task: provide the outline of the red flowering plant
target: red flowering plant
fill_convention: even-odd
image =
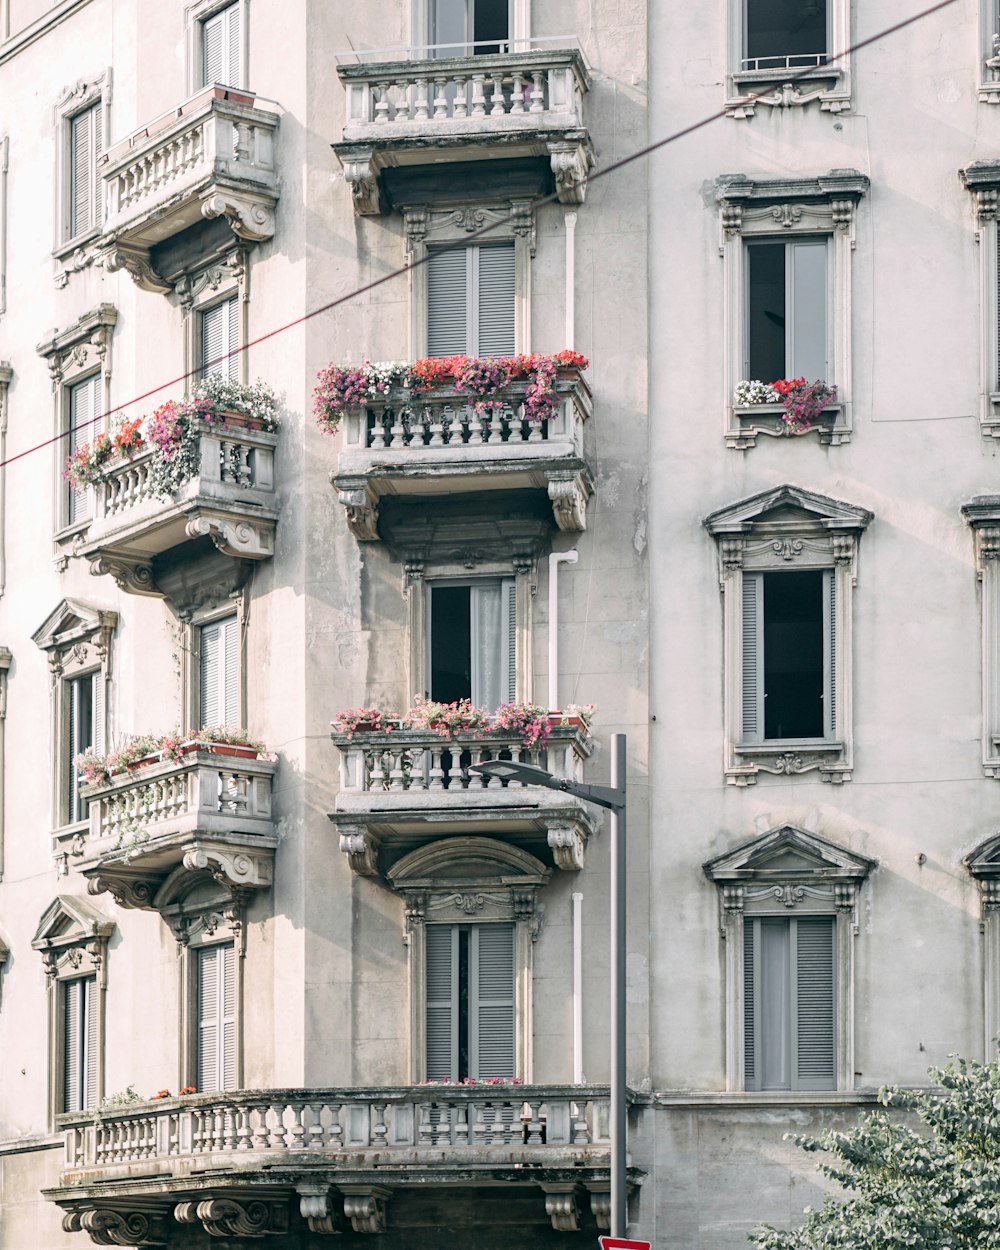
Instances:
[[[168,760],[176,763],[184,754],[183,747],[193,744],[225,744],[243,746],[256,752],[258,757],[268,759],[269,755],[263,743],[243,730],[224,726],[209,726],[194,730],[182,731],[178,729],[159,735],[134,735],[125,738],[120,746],[110,753],[101,754],[91,748],[76,757],[75,762],[78,773],[87,785],[108,785],[113,777],[124,773],[141,760]]]
[[[791,379],[782,379],[773,383],[774,390],[781,396],[785,409],[782,419],[793,432],[803,432],[809,430],[828,405],[835,402],[837,388],[819,380],[810,383],[803,377]]]
[[[151,1096],[150,1100],[160,1100],[172,1097],[171,1091],[168,1089],[161,1089]]]
[[[104,479],[104,466],[115,456],[115,448],[111,437],[105,433],[100,433],[90,442],[77,447],[65,460],[62,476],[77,490],[97,483]]]
[[[186,1086],[178,1090],[178,1096],[185,1096],[194,1094],[198,1092],[195,1086]]]

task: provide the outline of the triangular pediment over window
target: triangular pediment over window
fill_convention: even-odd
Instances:
[[[708,877],[719,884],[742,881],[785,882],[820,878],[857,881],[865,878],[876,865],[876,861],[847,850],[811,832],[789,824],[775,828],[705,863],[703,869]]]
[[[964,858],[964,864],[972,876],[979,878],[1000,878],[1000,832],[983,841],[973,852]]]
[[[113,630],[117,620],[117,613],[111,610],[99,609],[76,599],[64,599],[31,636],[40,650],[51,650],[64,647],[91,638],[99,632]]]
[[[114,922],[83,898],[72,896],[57,896],[42,915],[32,943],[34,950],[82,942],[94,938],[107,939],[115,929]]]
[[[793,485],[785,484],[767,491],[759,493],[715,511],[704,519],[704,525],[714,535],[739,534],[770,526],[783,529],[795,526],[813,528],[834,532],[859,532],[864,530],[874,515],[868,510]]]

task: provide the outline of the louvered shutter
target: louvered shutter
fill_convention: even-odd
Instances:
[[[222,622],[222,634],[224,649],[223,674],[225,697],[222,724],[237,726],[240,720],[239,708],[240,658],[238,620],[235,615]]]
[[[197,1090],[209,1092],[218,1090],[220,1086],[219,1042],[220,1038],[220,947],[212,946],[197,951]]]
[[[754,925],[752,920],[745,920],[744,925],[743,958],[743,1019],[744,1041],[744,1081],[746,1090],[756,1089],[756,1042],[755,981],[754,977],[755,963]]]
[[[515,354],[515,250],[512,242],[476,247],[477,263],[478,340],[473,353],[483,357],[509,356]]]
[[[62,986],[63,1000],[63,1109],[66,1113],[82,1110],[81,1065],[82,978],[63,982]]]
[[[219,1059],[222,1078],[221,1088],[229,1090],[237,1087],[237,1061],[236,1034],[237,1013],[236,994],[236,958],[235,945],[231,943],[219,947],[220,967],[220,1054]]]
[[[103,753],[105,749],[105,719],[106,715],[105,702],[105,680],[103,671],[99,670],[90,675],[91,693],[92,725],[91,742],[96,752]]]
[[[510,924],[483,924],[471,928],[469,1005],[470,1017],[470,1076],[479,1079],[495,1077],[512,1078],[516,1075],[514,941],[514,926]]]
[[[81,978],[83,1051],[82,1060],[82,1078],[81,1085],[85,1107],[95,1106],[97,1102],[97,1020],[96,977]]]
[[[502,697],[507,702],[515,702],[517,695],[516,647],[517,631],[516,600],[516,586],[514,578],[509,578],[502,581],[502,625],[503,629],[502,646]]]
[[[426,965],[425,971],[426,1003],[426,1075],[428,1080],[458,1080],[458,953],[459,929],[453,926],[431,924],[426,926],[425,937]]]
[[[218,84],[235,87],[241,85],[241,46],[240,5],[236,3],[228,6],[202,23],[202,85]]]
[[[102,127],[101,104],[99,103],[74,116],[70,122],[70,173],[68,238],[75,238],[94,227],[99,221],[98,179],[96,172],[97,155],[102,145]]]
[[[831,373],[828,357],[827,299],[827,241],[813,239],[786,244],[786,367],[788,377],[804,377],[809,381],[829,379]]]
[[[219,715],[220,691],[220,666],[221,634],[220,623],[216,622],[202,627],[200,633],[200,690],[199,713],[202,727],[222,723]]]
[[[82,446],[89,443],[100,432],[100,424],[95,420],[100,414],[100,374],[72,385],[69,391],[69,400],[67,454],[72,455]],[[67,488],[66,520],[69,525],[89,518],[91,514],[91,489],[87,486],[76,488],[69,482]]]
[[[795,1033],[793,1048],[793,1088],[801,1090],[828,1090],[836,1088],[835,959],[835,920],[831,917],[806,917],[792,921],[793,955],[795,999],[792,1023]]]
[[[202,627],[200,633],[200,691],[199,710],[201,725],[239,725],[239,672],[238,621],[235,615],[220,621],[213,622]]]
[[[78,772],[75,761],[77,756],[81,751],[80,743],[79,702],[78,683],[74,680],[68,680],[65,690],[67,705],[67,745],[66,778],[66,818],[69,823],[74,823],[78,818],[79,799],[78,794]]]
[[[468,275],[470,248],[455,248],[448,250],[430,250],[427,268],[427,355],[432,358],[473,353],[470,334],[468,298],[469,284]]]
[[[239,373],[239,322],[238,299],[233,297],[200,313],[200,372],[202,376],[221,375],[236,380]]]
[[[828,739],[835,739],[837,734],[837,665],[836,661],[837,645],[836,614],[836,570],[825,570],[823,577],[824,650],[824,736]]]
[[[763,576],[758,573],[744,573],[742,577],[742,663],[741,682],[742,704],[741,729],[742,741],[748,743],[761,741],[763,736],[764,699],[763,680]]]

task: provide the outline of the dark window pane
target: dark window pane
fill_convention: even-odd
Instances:
[[[747,249],[749,294],[748,305],[748,377],[770,383],[785,376],[785,246],[783,242],[751,244]]]
[[[824,731],[823,704],[824,665],[823,643],[823,571],[764,573],[764,655],[765,739],[822,738]]]
[[[431,616],[430,699],[443,702],[451,702],[472,696],[470,605],[470,587],[466,586],[436,586],[431,589]]]
[[[824,62],[827,51],[827,31],[826,0],[746,0],[746,39],[745,62],[763,61],[759,65],[750,63],[747,68],[768,68],[787,65],[798,67]]]
[[[508,0],[474,0],[473,20],[474,40],[477,44],[487,41],[487,46],[475,48],[476,53],[493,54],[506,49],[499,46],[508,40]]]

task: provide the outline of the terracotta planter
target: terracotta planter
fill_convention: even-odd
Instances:
[[[550,729],[563,725],[568,725],[586,731],[587,727],[586,722],[578,715],[565,715],[560,712],[550,712],[548,717]]]
[[[212,754],[245,759],[254,759],[258,758],[258,752],[253,748],[242,744],[216,743],[200,741],[193,741],[182,744],[179,750],[182,755],[186,755],[201,751],[205,751]]]
[[[263,430],[264,422],[259,418],[249,417],[242,413],[232,410],[226,410],[220,412],[226,426],[232,429],[241,429],[255,431]]]
[[[143,757],[135,761],[126,764],[126,770],[130,772],[138,770],[159,762],[161,758],[159,752]]]

